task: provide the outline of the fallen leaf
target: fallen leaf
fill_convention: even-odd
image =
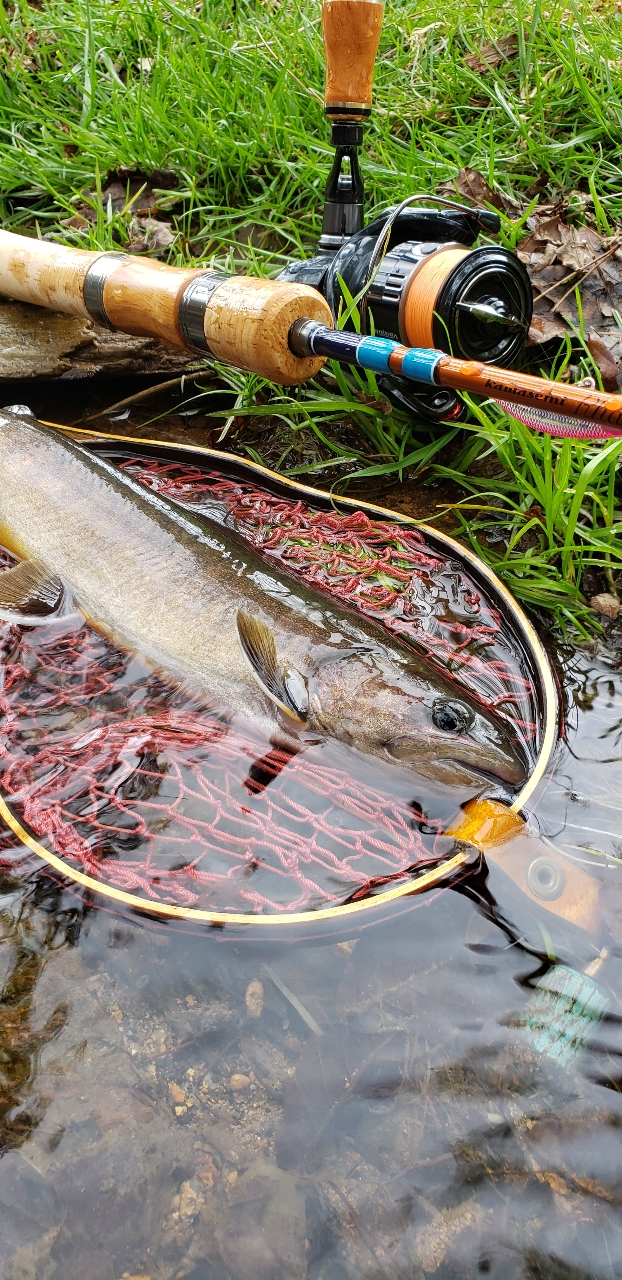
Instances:
[[[137,170],[126,170],[122,169],[108,174],[101,195],[101,201],[105,209],[110,204],[113,212],[120,213],[129,208],[135,217],[152,215],[159,211],[170,209],[180,201],[177,193],[178,179],[177,174],[167,170],[157,170],[147,173]],[[90,221],[96,221],[98,199],[96,191],[83,191],[83,197],[86,203],[79,206],[77,212]]]
[[[580,292],[583,324],[590,334],[590,342],[595,345],[592,353],[600,369],[606,391],[618,391],[618,364],[622,358],[622,333],[616,323],[615,314],[622,312],[622,227],[613,236],[603,237],[590,225],[572,226],[564,220],[562,206],[542,206],[526,220],[528,235],[518,244],[517,255],[526,267],[534,289],[534,312],[528,342],[533,345],[569,335],[574,342],[579,321],[575,291],[578,286]]]
[[[439,194],[446,194],[451,198],[455,199],[456,193],[466,200],[479,207],[489,204],[498,209],[504,209],[504,203],[500,196],[494,192],[481,172],[468,166],[459,171],[455,178],[451,181],[440,184],[437,190]]]
[[[619,372],[617,363],[612,357],[609,348],[596,331],[591,331],[587,340],[587,345],[591,355],[601,374],[604,390],[615,393],[619,392]]]
[[[185,1102],[185,1094],[182,1088],[173,1081],[171,1081],[168,1086],[169,1092],[176,1103],[182,1106]]]
[[[373,406],[377,411],[385,416],[390,415],[393,411],[391,403],[383,396],[373,396],[359,390],[355,390],[354,395],[360,402],[366,405]]]
[[[160,251],[168,248],[174,241],[176,237],[170,230],[170,224],[152,218],[140,219],[136,217],[131,220],[129,228],[129,238],[127,249],[129,253],[136,253]]]
[[[517,55],[519,47],[519,36],[517,32],[501,38],[495,43],[489,43],[482,47],[479,52],[467,55],[464,59],[466,66],[478,73],[485,72]]]
[[[70,218],[62,220],[60,225],[70,229],[83,230],[89,226],[89,221],[82,214],[76,213]]]
[[[620,599],[616,596],[610,593],[603,593],[590,598],[590,607],[600,614],[614,620],[617,618],[620,612],[621,604]]]
[[[549,319],[545,316],[533,316],[528,335],[527,345],[540,345],[555,339],[562,339],[566,333],[566,328],[562,322],[555,317]]]

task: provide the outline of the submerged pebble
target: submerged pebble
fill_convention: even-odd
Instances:
[[[246,990],[245,997],[246,1009],[248,1017],[254,1019],[258,1019],[261,1015],[263,1009],[264,989],[262,982],[258,979],[253,979],[249,984]]]
[[[248,1089],[251,1083],[250,1079],[247,1075],[240,1073],[234,1073],[231,1077],[229,1083],[231,1089],[235,1092],[242,1092]]]

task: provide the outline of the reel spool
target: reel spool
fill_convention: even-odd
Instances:
[[[364,311],[372,314],[375,334],[413,346],[441,350],[461,358],[509,367],[522,350],[531,320],[533,300],[528,273],[517,257],[499,246],[472,247],[481,228],[499,230],[498,216],[484,210],[468,210],[459,205],[442,210],[424,209],[407,212],[405,205],[426,197],[412,197],[395,211],[387,211],[340,249],[328,266],[322,288],[336,320],[342,298],[341,277],[354,297],[366,289]],[[383,243],[389,246],[382,257]]]

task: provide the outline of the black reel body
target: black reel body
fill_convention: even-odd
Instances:
[[[533,301],[530,280],[518,257],[495,244],[472,249],[484,222],[494,231],[496,215],[481,210],[410,208],[396,212],[390,209],[330,251],[301,263],[291,263],[278,279],[303,283],[318,289],[328,301],[336,322],[345,305],[340,279],[344,282],[352,298],[369,288],[359,304],[363,326],[367,331],[416,347],[435,348],[461,358],[509,367],[521,352],[530,325]],[[461,415],[461,403],[453,390],[410,387],[406,390],[397,380],[381,376],[378,386],[393,402],[433,422],[452,421]],[[393,218],[386,249],[378,262],[378,246],[389,219]]]

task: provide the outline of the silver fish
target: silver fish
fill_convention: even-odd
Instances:
[[[166,676],[198,691],[225,716],[245,719],[267,738],[276,731],[338,740],[355,749],[444,784],[484,787],[491,778],[516,787],[524,780],[527,762],[512,729],[444,681],[427,662],[378,627],[270,565],[227,526],[222,509],[212,518],[197,516],[146,489],[113,466],[39,422],[2,411],[0,415],[0,543],[21,559],[20,565],[0,575],[0,615],[18,620],[46,621],[64,610],[69,592],[89,621],[123,648],[142,653]]]

